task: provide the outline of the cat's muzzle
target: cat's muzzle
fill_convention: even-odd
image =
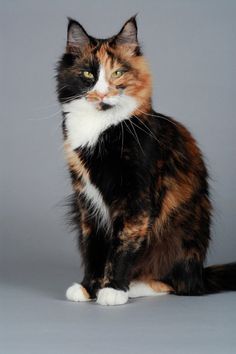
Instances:
[[[104,111],[108,110],[109,109],[113,108],[113,105],[108,104],[103,102],[100,102],[97,107],[98,107],[99,110]]]

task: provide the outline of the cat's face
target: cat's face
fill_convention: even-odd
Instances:
[[[68,27],[68,35],[66,52],[63,57],[58,68],[58,94],[59,100],[63,105],[74,101],[94,110],[106,113],[119,112],[130,106],[130,111],[134,111],[137,109],[144,110],[147,105],[150,105],[151,89],[151,80],[149,71],[145,60],[140,51],[139,45],[137,41],[137,27],[135,18],[131,18],[123,27],[117,35],[105,40],[96,39],[88,35],[81,25],[74,20],[70,20]]]

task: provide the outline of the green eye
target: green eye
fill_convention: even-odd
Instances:
[[[116,70],[116,71],[112,73],[112,77],[114,78],[118,78],[122,76],[124,73],[124,71],[122,70]]]
[[[93,79],[94,77],[94,76],[91,72],[87,71],[83,71],[83,76],[88,79]]]

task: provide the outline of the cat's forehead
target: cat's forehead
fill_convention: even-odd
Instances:
[[[82,56],[78,60],[81,62],[93,62],[95,61],[102,65],[108,69],[116,67],[122,65],[129,66],[129,57],[124,50],[122,52],[122,49],[110,46],[109,41],[103,40],[96,42],[98,43],[94,46],[88,46],[84,51]]]
[[[106,67],[111,67],[118,63],[122,61],[120,57],[118,55],[113,48],[109,47],[109,45],[105,43],[100,46],[100,47],[96,52],[96,54],[95,54],[98,61]]]

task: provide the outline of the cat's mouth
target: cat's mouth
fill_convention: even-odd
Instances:
[[[97,105],[97,109],[101,111],[105,111],[110,109],[114,107],[115,106],[107,103],[101,102]]]

